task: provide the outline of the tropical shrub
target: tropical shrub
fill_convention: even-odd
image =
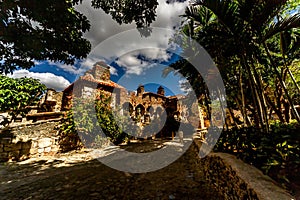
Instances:
[[[117,123],[117,120],[123,120],[122,118],[113,114],[113,110],[108,106],[110,102],[110,98],[104,95],[105,94],[100,94],[96,99],[90,98],[73,98],[73,106],[71,110],[67,112],[65,119],[61,128],[61,132],[65,137],[73,138],[73,142],[77,145],[79,140],[81,143],[81,147],[83,143],[87,147],[98,147],[111,142],[115,144],[119,144],[126,140],[129,136],[123,131],[126,123]],[[123,124],[123,126],[118,125]]]
[[[277,122],[273,122],[270,126],[270,133],[265,133],[255,127],[233,128],[229,130],[223,131],[219,140],[215,147],[215,151],[219,151],[233,154],[244,161],[255,166],[271,177],[288,187],[291,179],[293,179],[294,175],[299,173],[300,165],[300,137],[299,133],[300,127],[300,123],[292,122],[289,124],[285,124]]]

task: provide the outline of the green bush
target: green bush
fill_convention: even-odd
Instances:
[[[107,144],[107,140],[109,140],[115,144],[119,144],[126,140],[128,137],[121,127],[115,121],[121,119],[115,119],[112,109],[108,106],[110,101],[110,99],[104,95],[100,95],[97,99],[89,98],[84,99],[80,98],[73,98],[73,108],[69,111],[68,111],[62,126],[61,131],[64,135],[69,137],[73,134],[74,141],[77,140],[81,141],[86,147],[98,147],[102,144]],[[126,124],[125,122],[120,124]]]
[[[285,186],[289,185],[289,180],[292,179],[295,173],[299,173],[300,165],[300,136],[299,132],[300,128],[300,124],[295,123],[285,124],[275,122],[270,125],[270,133],[265,133],[255,127],[233,128],[222,133],[215,147],[215,151],[227,152],[235,155],[244,161],[255,166],[263,171],[264,173],[269,175],[273,178],[280,182]]]

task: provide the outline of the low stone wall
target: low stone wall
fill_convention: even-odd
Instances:
[[[23,160],[29,157],[39,156],[46,155],[51,155],[55,154],[59,151],[60,147],[59,142],[58,127],[62,119],[56,119],[54,120],[49,120],[41,121],[33,123],[18,125],[5,130],[1,130],[0,135],[0,161],[17,160]]]
[[[211,185],[227,200],[255,199],[270,200],[278,199],[283,200],[291,200],[295,198],[286,191],[279,186],[278,186],[276,182],[269,177],[265,175],[258,169],[250,165],[245,163],[234,156],[229,154],[223,153],[211,153],[204,158],[198,160],[201,164],[203,172],[205,175],[209,185]],[[198,153],[201,146],[201,142],[197,140],[194,140],[194,148]]]

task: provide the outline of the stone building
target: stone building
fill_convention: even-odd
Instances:
[[[87,97],[91,95],[96,91],[100,91],[108,96],[111,96],[111,106],[122,104],[121,99],[121,95],[126,97],[126,92],[125,88],[110,80],[110,73],[109,66],[102,62],[98,62],[94,64],[92,69],[87,71],[84,75],[70,85],[63,91],[62,106],[63,111],[71,109],[72,100],[73,96],[78,97]]]
[[[153,119],[161,117],[165,114],[169,118],[171,117],[179,121],[187,120],[188,111],[187,107],[183,105],[181,100],[185,97],[181,95],[175,96],[165,96],[165,92],[162,86],[158,87],[157,93],[150,92],[146,92],[143,85],[140,85],[137,89],[136,93],[132,91],[123,105],[123,110],[129,112],[131,118],[137,122],[142,124],[146,124],[150,123]]]
[[[187,98],[183,95],[169,96],[165,96],[165,91],[163,87],[159,86],[156,93],[145,91],[144,85],[139,85],[135,92],[129,92],[122,86],[110,80],[110,74],[109,67],[103,62],[96,62],[92,69],[87,72],[63,91],[62,103],[61,107],[63,111],[71,109],[72,103],[72,97],[86,97],[95,94],[95,91],[100,91],[108,96],[112,97],[110,105],[113,108],[119,108],[121,115],[129,115],[132,120],[141,127],[151,123],[163,118],[188,123],[192,115],[196,116],[191,109],[191,105],[189,109],[185,102]],[[197,118],[199,120],[199,114]]]

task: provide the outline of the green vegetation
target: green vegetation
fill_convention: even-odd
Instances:
[[[34,66],[35,61],[49,60],[62,62],[68,64],[73,64],[76,59],[80,59],[86,57],[91,48],[90,42],[83,38],[83,33],[89,30],[90,25],[86,17],[74,9],[74,5],[78,4],[79,0],[62,1],[60,0],[49,0],[41,1],[39,0],[25,1],[8,0],[0,2],[0,14],[1,18],[0,25],[0,52],[1,58],[0,69],[0,73],[11,73],[18,68],[28,69]]]
[[[300,24],[300,14],[287,15],[287,9],[290,5],[290,1],[266,1],[262,2],[258,1],[234,0],[215,1],[211,0],[199,0],[194,4],[187,8],[185,15],[186,23],[182,26],[181,31],[186,35],[201,44],[214,60],[222,76],[226,89],[228,108],[232,114],[235,110],[240,110],[243,116],[243,126],[255,126],[263,129],[268,132],[269,127],[268,123],[272,116],[270,113],[274,112],[282,123],[289,122],[292,116],[300,123],[300,118],[295,106],[295,100],[294,95],[299,93],[299,76],[295,78],[295,72],[299,72],[298,60],[300,52],[299,50],[300,34],[299,30]],[[211,103],[207,96],[208,91],[203,80],[201,76],[197,76],[191,64],[184,60],[180,60],[171,66],[179,70],[191,83],[199,97],[205,98],[206,105]],[[188,40],[184,40],[182,46],[185,47]],[[204,83],[200,88],[198,83]]]
[[[115,144],[119,144],[127,140],[128,136],[124,131],[125,127],[128,123],[125,122],[125,117],[113,115],[113,111],[110,107],[110,98],[105,95],[100,93],[96,100],[91,98],[86,98],[84,99],[75,97],[73,100],[73,108],[67,112],[61,127],[61,133],[66,137],[65,142],[75,143],[74,147],[80,146],[83,144],[87,147],[97,147],[101,146],[109,141]],[[119,124],[115,123],[118,120]],[[118,119],[114,119],[117,117]]]
[[[83,37],[83,33],[87,32],[90,28],[90,23],[86,16],[75,10],[74,6],[82,2],[82,0],[31,0],[30,2],[23,0],[19,1],[13,0],[0,1],[0,15],[1,19],[0,24],[0,73],[11,73],[18,68],[29,69],[34,66],[35,61],[40,61],[47,60],[69,64],[74,64],[75,60],[85,58],[91,50],[91,44]],[[158,2],[145,0],[131,1],[92,0],[92,7],[103,10],[119,23],[130,23],[135,22],[137,27],[141,28],[150,25],[155,19]],[[148,35],[147,31],[142,33]]]
[[[263,1],[241,0],[199,0],[187,8],[184,16],[184,23],[180,30],[188,37],[182,41],[183,53],[188,52],[192,49],[186,48],[190,38],[200,43],[213,59],[221,74],[225,85],[228,114],[235,122],[231,123],[227,120],[222,134],[214,150],[235,154],[244,161],[254,165],[284,185],[289,186],[289,181],[296,180],[294,175],[299,173],[300,148],[299,143],[300,117],[296,105],[299,105],[300,83],[299,67],[300,43],[300,29],[299,1],[277,1],[269,0]],[[182,59],[170,66],[182,74],[190,81],[191,85],[208,112],[213,105],[208,95],[208,90],[202,77],[198,75],[192,65],[186,60]],[[236,111],[240,111],[242,117],[235,118]],[[193,52],[196,57],[198,52]]]
[[[253,165],[262,170],[266,174],[278,181],[286,187],[289,187],[290,181],[297,180],[300,167],[300,137],[299,132],[300,126],[297,122],[292,122],[289,124],[283,124],[279,122],[275,122],[270,125],[270,133],[265,133],[255,127],[234,128],[224,131],[219,139],[217,144],[215,147],[215,151],[220,151],[233,154],[244,161]]]
[[[108,14],[110,14],[114,20],[118,22],[120,24],[124,23],[127,24],[134,22],[135,22],[137,27],[140,28],[146,27],[151,25],[151,23],[155,20],[156,14],[156,9],[158,4],[157,0],[150,1],[144,0],[133,1],[123,0],[116,1],[108,0],[92,0],[92,6],[95,8],[100,8]]]
[[[30,110],[29,106],[37,105],[38,102],[41,96],[46,90],[46,85],[41,84],[39,80],[31,78],[10,78],[6,76],[0,76],[0,112],[7,112],[11,117],[11,121],[4,120],[0,125],[6,125],[13,121],[18,115],[25,116]]]

